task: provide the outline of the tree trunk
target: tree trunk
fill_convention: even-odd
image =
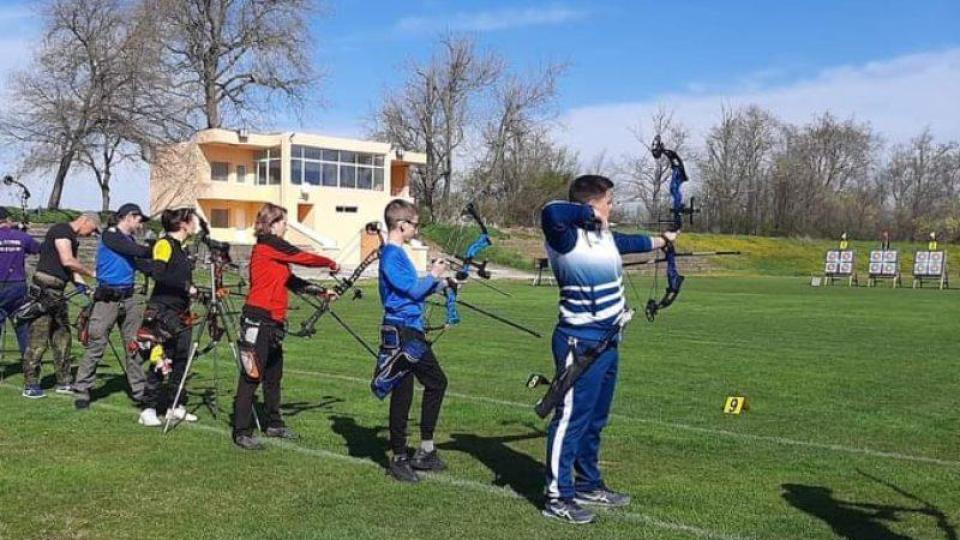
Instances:
[[[110,211],[110,183],[111,173],[108,171],[104,174],[102,182],[99,182],[101,193],[102,202],[101,209],[102,212],[106,212]]]
[[[218,99],[215,79],[209,79],[205,88],[205,113],[207,120],[207,127],[210,129],[215,129],[220,127],[220,122],[219,103]]]
[[[66,176],[72,164],[74,152],[71,150],[62,157],[58,166],[48,202],[47,208],[52,210],[59,209]]]

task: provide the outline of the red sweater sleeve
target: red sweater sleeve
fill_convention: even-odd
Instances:
[[[261,238],[261,242],[266,249],[262,252],[268,259],[280,262],[295,264],[307,267],[320,267],[335,268],[338,266],[336,262],[329,258],[303,251],[289,243],[281,239],[274,237]]]

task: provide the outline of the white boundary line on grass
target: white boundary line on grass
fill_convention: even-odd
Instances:
[[[611,417],[639,423],[661,426],[686,431],[771,443],[788,446],[795,446],[899,460],[953,467],[960,467],[960,461],[939,459],[931,457],[876,450],[868,448],[846,446],[838,444],[798,440],[777,436],[759,435],[684,424],[612,413]],[[525,403],[447,391],[446,396],[532,410],[533,404]],[[350,376],[321,372],[291,369],[285,369],[286,373],[305,375],[369,384],[368,380]]]
[[[648,515],[632,512],[614,511],[604,511],[604,515],[614,518],[620,517],[632,521],[643,523],[657,528],[690,534],[697,537],[712,540],[750,540],[745,537],[729,535],[678,522],[666,521]],[[447,474],[431,474],[420,476],[424,479],[446,485],[513,499],[524,500],[524,496],[511,489],[454,477]],[[380,466],[371,460],[342,454],[322,449],[309,448],[295,443],[269,438],[262,438],[263,443],[309,456],[340,461],[357,465],[379,468]],[[180,422],[186,427],[220,435],[229,439],[231,431],[216,426],[198,423],[190,423]],[[114,412],[133,415],[133,411],[127,408],[105,403],[93,403],[91,408],[108,410]],[[19,391],[19,388],[8,383],[0,383],[1,386]],[[72,399],[69,395],[53,395],[57,398]]]

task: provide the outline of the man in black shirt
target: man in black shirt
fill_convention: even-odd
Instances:
[[[56,224],[49,229],[41,246],[38,264],[32,280],[34,285],[31,293],[48,306],[46,312],[31,323],[28,346],[23,361],[24,386],[23,397],[35,399],[45,397],[39,383],[42,357],[48,347],[52,345],[57,382],[56,393],[73,394],[69,356],[71,338],[68,308],[64,293],[67,284],[72,282],[78,291],[84,294],[88,291],[82,276],[95,277],[95,273],[84,266],[77,258],[80,237],[88,237],[100,229],[100,217],[95,213],[85,213],[68,223]]]

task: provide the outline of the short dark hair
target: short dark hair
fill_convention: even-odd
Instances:
[[[418,217],[418,211],[416,205],[404,199],[393,199],[386,207],[384,213],[384,221],[388,230],[394,230],[398,226],[400,222],[407,221]]]
[[[599,175],[582,175],[573,180],[570,186],[568,198],[571,202],[586,203],[603,196],[615,186],[609,178]]]
[[[183,223],[189,222],[195,214],[195,209],[187,207],[186,208],[170,209],[164,210],[161,217],[161,223],[164,231],[170,233],[179,231]]]

